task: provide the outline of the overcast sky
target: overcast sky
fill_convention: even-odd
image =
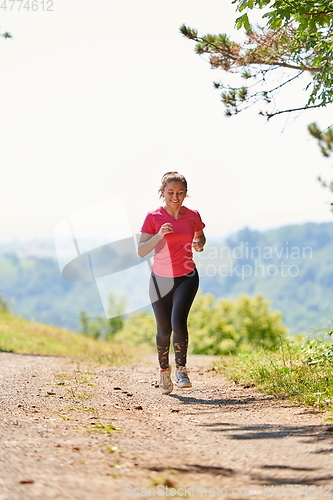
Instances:
[[[333,176],[333,160],[325,160],[306,130],[306,124],[317,119],[321,125],[327,125],[328,112],[306,112],[295,119],[284,115],[267,122],[252,109],[233,118],[226,118],[219,96],[211,83],[221,76],[193,51],[194,44],[178,32],[182,22],[199,29],[200,33],[225,32],[232,34],[235,15],[231,1],[217,0],[81,0],[36,0],[37,11],[18,10],[21,3],[7,1],[8,9],[0,11],[0,30],[13,33],[13,39],[0,41],[0,158],[1,164],[0,239],[38,237],[52,237],[55,226],[66,216],[112,198],[121,197],[133,232],[138,232],[146,213],[161,204],[157,194],[161,176],[168,170],[177,170],[187,177],[191,197],[184,202],[188,207],[198,209],[205,223],[207,236],[223,236],[245,226],[261,229],[308,221],[333,221],[329,208],[330,196],[315,180],[319,173],[330,180]],[[296,86],[288,91],[287,103],[300,95],[300,89]],[[111,214],[105,213],[106,224]]]

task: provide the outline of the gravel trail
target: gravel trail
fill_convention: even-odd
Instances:
[[[157,382],[158,373],[154,357],[146,357],[139,365],[118,367],[88,366],[63,358],[0,353],[0,500],[101,500],[135,498],[210,498],[223,499],[333,498],[333,425],[319,412],[258,393],[255,388],[229,382],[209,368],[212,356],[190,356],[188,365],[193,389],[176,389],[168,396],[160,394]]]

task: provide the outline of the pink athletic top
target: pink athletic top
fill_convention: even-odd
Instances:
[[[192,243],[194,237],[194,233],[202,230],[205,226],[198,212],[182,205],[182,213],[178,219],[175,219],[162,207],[148,213],[141,229],[141,232],[153,235],[158,233],[162,225],[167,222],[173,224],[173,232],[166,234],[162,240],[156,245],[153,260],[152,270],[156,275],[166,277],[176,277],[188,274],[196,268],[195,264],[193,260]]]

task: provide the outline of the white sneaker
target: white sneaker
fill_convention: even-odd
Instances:
[[[171,379],[171,366],[169,366],[168,370],[160,372],[160,381],[159,385],[163,394],[168,394],[172,392],[173,388],[173,383]]]
[[[184,367],[180,366],[177,370],[176,368],[176,378],[177,386],[180,388],[188,388],[192,387],[192,385],[188,376],[186,367]]]

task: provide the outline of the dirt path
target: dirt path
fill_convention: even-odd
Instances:
[[[170,396],[162,396],[155,384],[157,377],[156,365],[149,359],[134,367],[88,367],[59,358],[0,353],[0,500],[100,500],[133,498],[176,497],[245,499],[254,498],[310,498],[333,497],[333,426],[316,412],[257,393],[253,388],[247,388],[230,383],[207,368],[208,357],[190,357],[189,365],[193,389],[175,389]]]

